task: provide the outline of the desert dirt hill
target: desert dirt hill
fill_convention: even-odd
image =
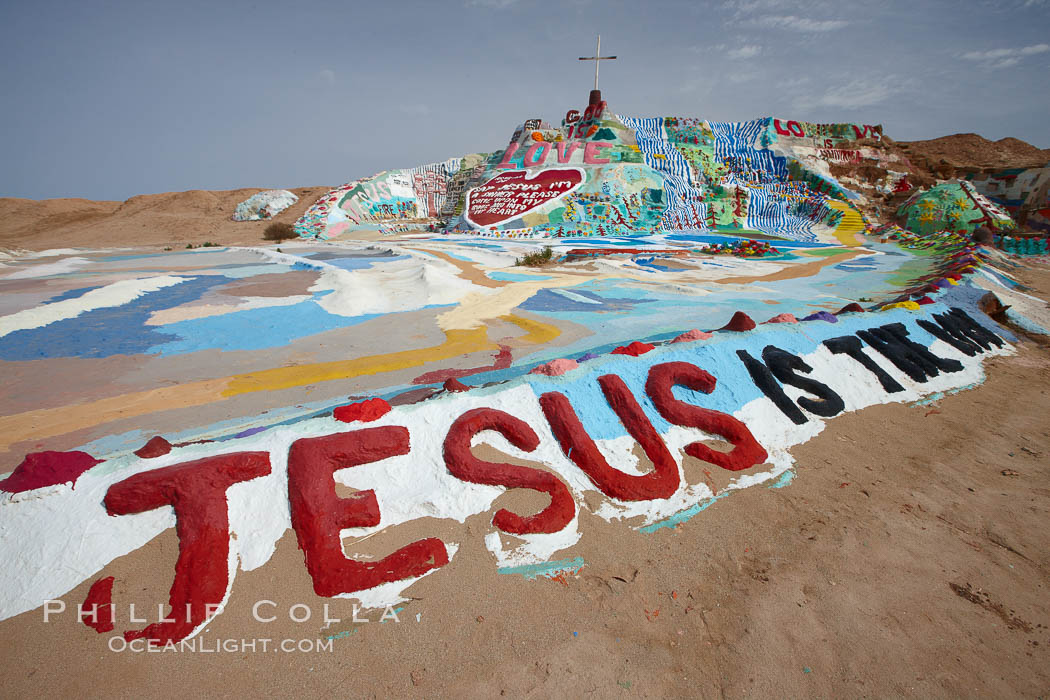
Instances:
[[[929,140],[905,142],[897,142],[913,162],[924,159],[933,164],[945,163],[956,168],[969,169],[1031,167],[1045,166],[1050,161],[1050,149],[1040,149],[1024,141],[1014,138],[1004,138],[997,141],[991,141],[973,133],[946,136]]]
[[[235,222],[231,218],[237,204],[265,188],[247,188],[217,191],[196,190],[134,196],[123,202],[76,199],[55,199],[39,200],[0,198],[0,249],[23,249],[38,250],[69,247],[80,248],[149,245],[183,247],[209,242],[224,245],[253,245],[263,242],[263,231],[273,221],[292,223],[330,187],[315,186],[290,189],[300,200],[270,221]]]

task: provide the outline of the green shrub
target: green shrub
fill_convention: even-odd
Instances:
[[[281,222],[274,222],[267,226],[263,235],[264,239],[278,242],[298,237],[292,224]]]
[[[550,246],[546,246],[542,252],[538,252],[530,253],[522,257],[515,260],[515,265],[522,266],[541,267],[552,262],[553,256],[553,251]]]

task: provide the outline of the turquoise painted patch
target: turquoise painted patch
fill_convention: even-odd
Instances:
[[[689,520],[712,505],[717,501],[727,496],[729,491],[709,499],[677,513],[666,519],[638,529],[645,533],[651,533],[664,528],[673,528],[680,524]]]
[[[257,350],[284,346],[299,338],[335,329],[356,325],[383,314],[367,314],[351,317],[340,316],[328,313],[311,299],[294,305],[252,309],[198,319],[182,321],[163,326],[163,333],[176,335],[179,339],[151,347],[148,352],[167,356],[209,349],[218,349],[226,351]]]
[[[554,279],[550,276],[538,275],[531,275],[519,273],[513,273],[496,271],[486,273],[489,278],[498,281],[516,282],[519,281],[536,281]]]
[[[577,573],[584,565],[583,557],[576,557],[571,559],[558,560],[536,564],[511,567],[501,567],[497,570],[499,574],[521,574],[525,580],[533,580],[541,576],[549,578],[562,573]]]

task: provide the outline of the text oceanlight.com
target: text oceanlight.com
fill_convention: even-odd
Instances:
[[[217,639],[197,638],[169,641],[163,645],[152,643],[144,637],[127,641],[122,636],[116,635],[109,638],[108,647],[112,652],[151,653],[176,652],[203,653],[252,653],[259,652],[290,653],[313,653],[332,652],[334,639],[276,639],[266,638],[244,639]]]

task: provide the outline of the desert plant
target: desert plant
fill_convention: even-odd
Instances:
[[[546,246],[542,252],[536,252],[527,254],[521,258],[515,259],[515,265],[522,266],[541,267],[551,262],[553,258],[553,251],[550,246]]]
[[[274,222],[267,226],[263,234],[264,239],[279,242],[283,240],[290,239],[297,237],[292,224],[281,222]]]

